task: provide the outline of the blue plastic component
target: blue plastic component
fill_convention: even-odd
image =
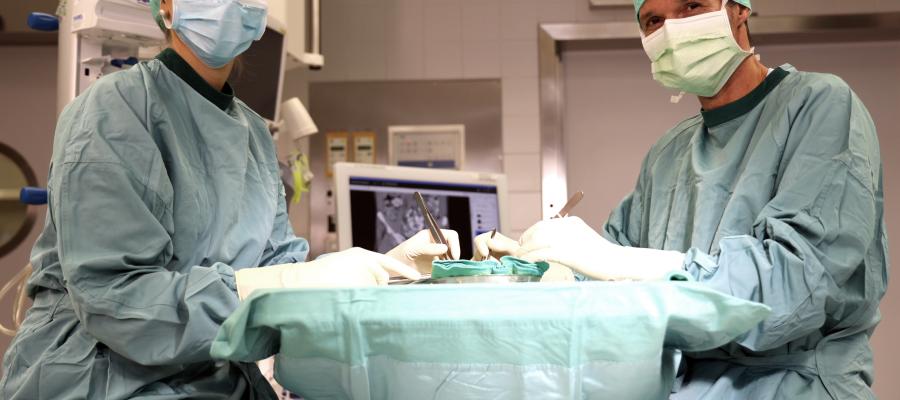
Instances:
[[[123,68],[126,64],[132,66],[138,63],[140,61],[135,57],[130,57],[126,59],[111,59],[110,64],[114,66],[119,68]]]
[[[31,205],[42,205],[47,204],[48,200],[48,193],[47,189],[35,187],[23,187],[20,192],[20,202]]]
[[[29,27],[35,30],[41,31],[52,32],[58,31],[59,25],[59,20],[57,16],[50,14],[38,12],[33,12],[28,16],[28,20],[27,22]]]

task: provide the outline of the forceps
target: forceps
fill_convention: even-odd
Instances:
[[[488,254],[484,256],[483,257],[480,261],[484,261],[489,260],[492,256],[493,258],[493,253],[491,249],[489,247],[488,252]],[[492,239],[496,236],[497,230],[496,228],[491,231],[490,239]]]
[[[415,192],[414,196],[417,202],[431,233],[432,239],[437,243],[447,245],[447,252],[439,258],[443,260],[452,260],[452,256],[450,252],[450,247],[448,243],[436,221],[428,209],[424,199],[419,192]]]

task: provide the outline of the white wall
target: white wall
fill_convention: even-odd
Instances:
[[[0,141],[12,147],[25,156],[35,173],[40,185],[45,188],[52,148],[52,141],[56,115],[56,46],[30,47],[0,47],[0,114]],[[10,254],[0,258],[0,284],[5,283],[28,262],[31,247],[43,225],[46,207],[40,206],[35,226],[25,243]],[[10,325],[13,296],[0,300],[0,318],[6,326]],[[0,352],[5,353],[10,338],[0,335]]]
[[[651,144],[678,121],[699,111],[697,100],[688,96],[678,106],[668,103],[669,93],[652,81],[645,55],[639,50],[622,51],[572,52],[565,56],[566,92],[565,139],[568,158],[568,182],[572,190],[585,190],[590,206],[579,206],[579,214],[595,227],[602,226],[611,210],[633,188],[642,159]],[[885,175],[885,208],[893,265],[900,265],[900,234],[895,232],[900,224],[900,142],[900,42],[828,45],[804,45],[759,47],[763,61],[773,67],[789,61],[802,70],[836,73],[847,81],[867,106],[878,128]],[[893,379],[900,370],[900,346],[896,340],[900,335],[900,289],[891,287],[881,306],[883,319],[872,340],[876,366],[875,390],[879,398],[892,399],[900,398],[900,381]]]
[[[503,147],[504,169],[510,180],[511,204],[516,204],[511,215],[512,228],[507,233],[515,236],[541,217],[538,109],[537,33],[538,23],[563,22],[630,21],[635,17],[631,6],[599,9],[590,9],[588,0],[324,0],[323,5],[323,53],[326,58],[325,69],[307,74],[312,81],[332,81],[501,78],[503,88]],[[858,12],[900,11],[900,0],[859,0],[851,2],[832,0],[754,0],[755,11],[761,15],[816,14]]]

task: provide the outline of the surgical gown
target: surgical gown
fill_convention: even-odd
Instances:
[[[212,360],[208,352],[221,324],[238,306],[234,274],[235,269],[306,260],[307,242],[294,236],[288,222],[274,146],[265,122],[238,99],[227,102],[223,110],[191,86],[199,76],[180,77],[158,59],[100,79],[65,109],[57,125],[49,183],[50,198],[46,225],[31,255],[35,270],[27,286],[35,302],[3,360],[0,399],[114,399],[137,398],[168,399],[195,398],[269,399],[275,396],[255,365]],[[187,65],[175,55],[179,66]]]
[[[685,354],[674,399],[827,399],[872,398],[873,366],[869,338],[880,319],[878,305],[887,287],[887,240],[883,219],[882,167],[875,127],[864,105],[846,83],[832,75],[801,72],[787,64],[771,73],[762,85],[742,99],[718,109],[702,113],[679,124],[654,145],[644,161],[636,188],[611,215],[603,231],[607,238],[627,246],[686,251],[685,267],[696,279],[723,293],[769,305],[774,312],[762,323],[732,343],[713,351]]]

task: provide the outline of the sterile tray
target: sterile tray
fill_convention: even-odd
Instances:
[[[419,282],[423,284],[471,284],[476,283],[499,284],[524,283],[527,282],[540,282],[541,277],[529,275],[481,275],[479,276],[470,276],[450,277],[433,279],[429,279]]]
[[[540,282],[542,277],[527,275],[504,275],[498,274],[496,275],[484,275],[436,278],[432,279],[429,275],[421,279],[416,280],[408,279],[396,279],[389,281],[389,285],[433,284],[502,284]]]

